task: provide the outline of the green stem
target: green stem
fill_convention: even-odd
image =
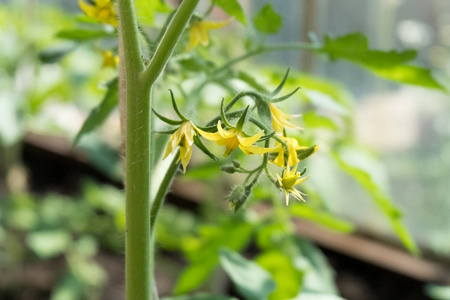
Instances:
[[[194,10],[200,0],[184,0],[178,8],[158,46],[148,68],[143,72],[144,81],[148,84],[153,84],[160,75],[171,56],[183,32],[185,27],[194,11]]]
[[[141,58],[141,48],[139,42],[139,33],[133,0],[119,0],[119,20],[124,52],[124,61],[126,72],[127,106],[126,155],[126,178],[125,182],[126,192],[126,288],[127,300],[152,300],[153,270],[152,240],[151,235],[152,229],[150,188],[151,190],[151,121],[150,116],[151,100],[150,93],[153,85],[167,63],[189,19],[199,0],[186,0],[182,2],[160,43],[148,67],[145,71]]]
[[[141,50],[139,42],[139,31],[136,18],[135,8],[132,0],[119,0],[119,13],[120,29],[122,33],[122,37],[124,49],[125,64],[128,78],[132,75],[136,76],[140,72],[143,70],[143,65],[141,59]]]
[[[305,50],[314,51],[318,49],[317,47],[311,44],[307,43],[288,43],[284,44],[279,44],[268,46],[264,46],[231,60],[222,66],[215,70],[214,74],[220,73],[228,69],[232,66],[244,60],[254,56],[269,52],[280,51],[290,51],[295,50],[293,51]]]

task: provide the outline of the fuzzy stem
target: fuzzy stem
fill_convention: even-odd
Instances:
[[[133,0],[119,0],[119,14],[120,28],[123,50],[123,55],[126,73],[126,161],[126,252],[126,290],[127,300],[151,300],[154,282],[153,273],[153,247],[151,213],[151,157],[150,153],[151,145],[151,90],[154,83],[166,65],[177,43],[199,0],[184,0],[178,9],[159,45],[148,67],[145,72],[141,57],[141,49],[139,41],[139,32]]]

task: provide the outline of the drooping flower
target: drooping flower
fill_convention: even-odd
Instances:
[[[110,0],[95,0],[95,5],[90,5],[86,4],[83,0],[78,1],[80,7],[87,16],[97,19],[100,23],[104,23],[116,26],[118,25],[117,15],[114,9],[114,3]]]
[[[301,130],[302,128],[288,121],[291,118],[296,116],[294,115],[286,114],[275,106],[275,104],[269,102],[269,106],[271,113],[272,127],[276,133],[282,133],[284,128],[286,127]]]
[[[220,22],[210,21],[200,21],[196,22],[191,26],[189,34],[189,42],[186,48],[186,51],[189,51],[195,47],[199,44],[206,46],[209,44],[209,39],[208,32],[211,30],[219,29],[225,26],[230,20]]]
[[[299,146],[297,139],[282,136],[278,136],[285,142],[286,146],[278,142],[275,143],[275,147],[273,152],[277,152],[278,153],[277,157],[273,161],[273,163],[280,167],[284,167],[287,165],[293,166],[297,165],[300,161],[297,151],[302,150],[312,149],[308,156],[314,154],[317,150],[319,146],[309,147]],[[288,155],[286,164],[285,160],[285,155],[286,151]]]
[[[109,67],[114,68],[118,65],[119,61],[119,57],[114,55],[111,51],[102,51],[103,63],[102,67]]]
[[[218,121],[217,128],[218,132],[212,133],[206,132],[197,128],[197,131],[205,138],[209,140],[216,141],[217,144],[221,146],[225,145],[226,147],[224,155],[226,157],[235,150],[239,147],[246,155],[257,154],[263,154],[275,150],[271,148],[263,148],[253,145],[255,143],[260,139],[263,134],[263,130],[253,136],[246,137],[246,136],[242,129],[234,127],[228,130],[224,130],[221,125],[221,121]]]
[[[289,205],[289,195],[291,194],[298,200],[305,201],[302,195],[306,195],[295,188],[295,186],[305,181],[311,175],[301,178],[301,174],[297,170],[297,166],[294,166],[291,170],[289,165],[283,170],[281,178],[277,173],[278,184],[281,190],[284,191],[286,199],[286,205]]]
[[[196,135],[195,126],[191,121],[184,121],[172,136],[167,146],[165,154],[164,159],[171,153],[175,152],[175,151],[178,146],[180,147],[180,154],[177,162],[181,161],[185,173],[186,168],[191,158],[192,154],[192,146],[194,142],[194,135]]]

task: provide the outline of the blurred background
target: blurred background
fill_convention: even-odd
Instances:
[[[123,251],[125,218],[120,149],[121,141],[119,111],[115,108],[102,126],[83,137],[75,148],[73,141],[91,110],[103,100],[108,82],[117,75],[117,68],[104,67],[101,51],[117,47],[112,40],[72,39],[57,37],[58,32],[75,27],[82,13],[76,1],[1,0],[0,5],[0,299],[124,299]],[[439,291],[431,283],[449,284],[450,218],[449,184],[450,180],[450,97],[441,91],[389,82],[347,62],[332,62],[325,57],[307,52],[287,51],[260,55],[239,64],[237,68],[247,70],[264,85],[276,87],[287,67],[293,68],[286,88],[302,86],[298,99],[282,105],[288,111],[305,114],[295,122],[306,128],[300,139],[320,145],[320,151],[308,160],[308,171],[312,176],[305,188],[311,198],[312,208],[318,202],[334,215],[357,230],[345,236],[299,218],[299,233],[320,247],[334,270],[338,289],[345,299],[450,299],[450,293]],[[445,0],[344,0],[250,1],[240,2],[250,20],[267,2],[284,18],[281,30],[276,34],[260,38],[251,27],[247,32],[237,21],[212,35],[210,53],[199,48],[200,55],[214,62],[242,55],[250,43],[304,42],[322,40],[324,35],[338,36],[359,31],[368,37],[371,48],[383,50],[414,48],[419,52],[414,64],[432,69],[434,75],[445,87],[450,73],[450,2]],[[161,295],[170,295],[198,238],[199,228],[220,219],[216,232],[217,239],[224,238],[240,217],[232,214],[223,201],[229,189],[238,179],[221,173],[219,164],[213,164],[200,153],[195,153],[187,175],[175,181],[157,228],[157,242],[160,249],[156,272]],[[191,114],[199,107],[210,117],[218,100],[230,94],[221,84],[213,84],[195,95],[201,100],[183,99],[182,92],[208,77],[182,50],[177,53],[156,93],[164,94],[159,107],[165,112],[170,110],[163,100],[168,99],[167,88],[173,85],[180,103]],[[390,199],[401,210],[404,223],[423,253],[422,258],[412,258],[403,250],[386,218],[372,200],[374,193]],[[327,154],[350,139],[353,146],[340,149],[340,157],[367,170],[375,188],[369,191]],[[236,295],[222,271],[217,271],[202,289]],[[284,197],[263,187],[253,192],[251,201],[258,203],[269,197]],[[168,12],[157,12],[150,21],[161,27]],[[210,18],[223,19],[227,17],[216,8]],[[209,4],[202,1],[199,10],[205,11]],[[250,242],[249,253],[257,251]],[[236,44],[236,36],[243,40]]]

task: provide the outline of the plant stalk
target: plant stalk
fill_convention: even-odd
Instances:
[[[141,47],[139,41],[139,32],[133,0],[119,0],[118,4],[121,41],[123,48],[123,60],[120,64],[125,64],[126,84],[126,169],[125,177],[126,199],[126,294],[127,300],[149,300],[154,299],[153,256],[152,252],[153,246],[151,216],[152,205],[151,198],[151,177],[152,173],[151,164],[151,89],[170,58],[177,43],[199,0],[184,0],[178,9],[159,44],[146,71],[141,58]]]

